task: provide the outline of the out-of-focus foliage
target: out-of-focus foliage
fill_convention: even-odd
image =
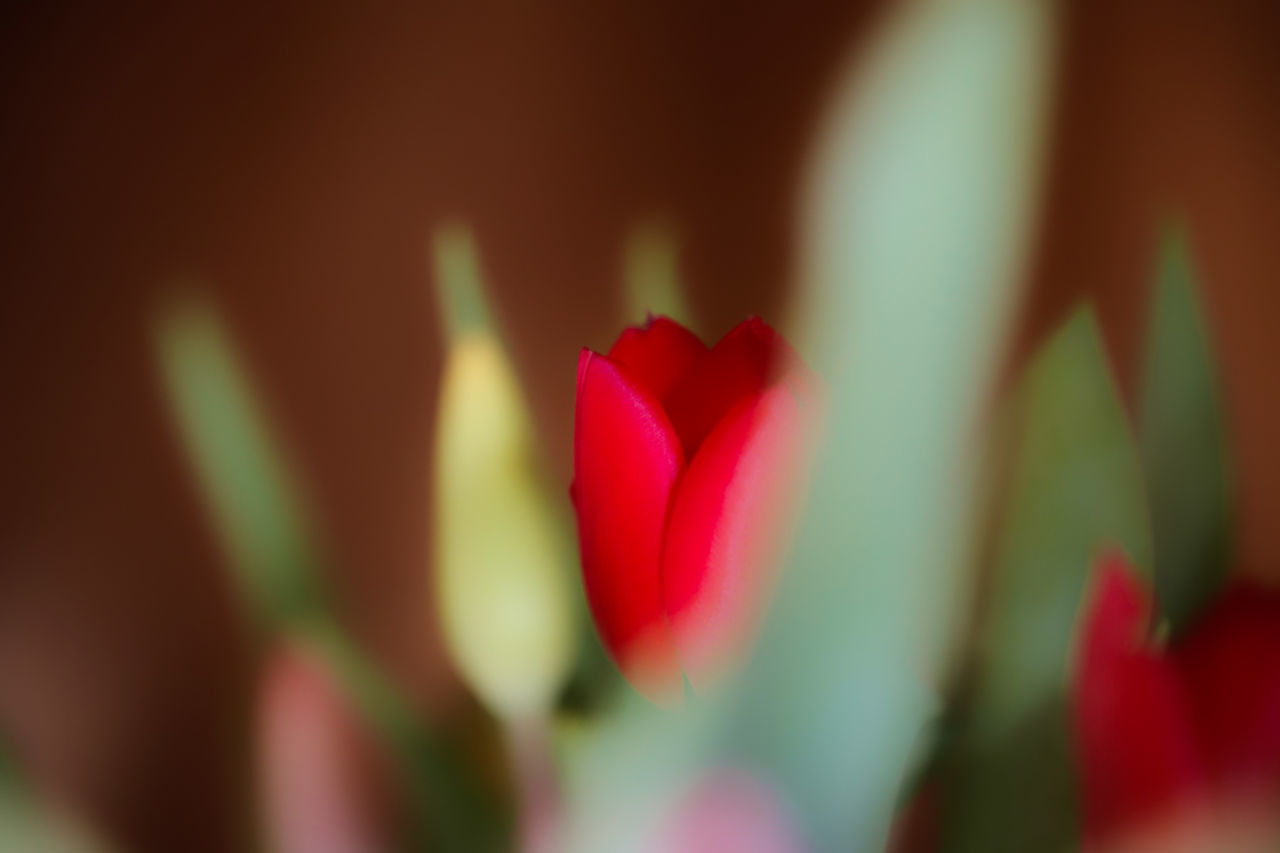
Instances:
[[[286,623],[300,619],[317,606],[318,591],[311,573],[319,560],[298,509],[298,501],[275,449],[233,348],[226,340],[214,306],[190,292],[167,303],[156,328],[160,365],[174,415],[227,553],[246,599],[268,623]]]
[[[0,793],[0,850],[28,853],[107,853],[108,848],[93,839],[81,829],[65,819],[43,808],[27,797],[11,797]]]
[[[477,790],[473,769],[464,764],[445,741],[426,730],[404,698],[344,632],[329,611],[319,581],[320,551],[312,541],[299,496],[257,404],[249,380],[214,308],[206,299],[189,294],[167,304],[160,313],[156,333],[159,364],[178,428],[243,595],[261,617],[265,631],[303,634],[325,655],[343,689],[398,769],[414,811],[417,844],[437,850],[498,850],[509,825],[496,805]]]
[[[431,730],[394,684],[332,620],[323,620],[309,627],[305,637],[323,653],[339,683],[391,760],[412,810],[412,849],[448,851],[495,851],[507,849],[512,819],[505,806],[479,783],[476,768],[468,765],[456,746],[438,732]]]
[[[1064,850],[1073,846],[1078,833],[1074,776],[1065,701],[1077,622],[1092,564],[1103,547],[1119,547],[1144,571],[1151,565],[1151,542],[1141,468],[1133,438],[1112,379],[1091,310],[1078,310],[1027,366],[1005,414],[1013,460],[1005,506],[979,608],[973,681],[945,773],[942,840],[946,850]]]
[[[473,318],[453,316],[440,393],[435,452],[435,541],[437,601],[443,632],[457,667],[491,710],[508,719],[546,714],[573,661],[575,618],[571,602],[571,554],[564,515],[556,510],[563,497],[553,498],[539,476],[536,438],[514,373],[499,341],[482,318],[486,312],[472,309]],[[477,261],[468,233],[455,228],[436,234],[437,286],[452,298],[445,300],[446,311],[483,304]]]
[[[612,707],[610,716],[593,722],[573,722],[558,731],[558,751],[562,760],[568,827],[566,850],[578,853],[606,850],[628,853],[645,851],[648,835],[661,821],[664,814],[675,808],[681,793],[688,788],[695,773],[711,759],[711,749],[725,710],[722,705],[696,704],[675,714],[661,710],[630,690]]]
[[[648,315],[665,315],[691,328],[695,328],[684,293],[680,285],[678,243],[676,232],[672,226],[660,220],[643,220],[635,224],[628,232],[624,248],[624,273],[630,320],[637,323]]]
[[[0,787],[7,787],[16,784],[18,777],[18,767],[6,737],[0,734]]]
[[[89,834],[72,820],[38,801],[22,779],[20,770],[6,743],[0,738],[0,851],[14,851],[18,853],[108,853],[109,848]]]
[[[1147,480],[1155,542],[1155,579],[1158,609],[1176,631],[1183,628],[1220,586],[1228,563],[1229,463],[1215,360],[1198,293],[1197,280],[1186,237],[1170,229],[1160,244],[1157,276],[1152,296],[1140,401],[1142,459]]]
[[[451,223],[439,227],[433,236],[432,253],[435,286],[437,293],[441,319],[449,340],[476,332],[492,330],[492,323],[485,298],[479,257],[470,232],[462,225]]]
[[[830,420],[808,512],[765,639],[738,702],[731,738],[733,752],[766,769],[798,812],[815,849],[877,849],[883,844],[897,790],[937,702],[937,680],[966,600],[964,570],[970,561],[977,500],[981,410],[1006,333],[1017,280],[1024,262],[1041,163],[1055,24],[1050,3],[993,1],[968,3],[923,2],[897,8],[858,74],[841,90],[820,147],[802,229],[806,281],[813,286],[802,319],[816,365],[830,382]]]

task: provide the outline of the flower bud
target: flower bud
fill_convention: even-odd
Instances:
[[[510,718],[540,714],[548,708],[567,675],[573,652],[573,622],[567,548],[553,501],[538,478],[535,436],[514,374],[498,340],[482,324],[456,330],[446,355],[439,397],[435,451],[435,531],[436,597],[444,636],[456,667],[484,703],[497,714]],[[466,243],[444,246],[451,252],[466,252]]]
[[[687,330],[667,318],[653,318],[643,327],[626,329],[606,356],[583,349],[579,362],[575,430],[575,479],[571,492],[576,506],[585,590],[600,635],[624,674],[639,691],[661,704],[678,705],[685,676],[698,689],[741,659],[770,595],[804,479],[809,441],[816,423],[817,383],[788,344],[758,318],[744,321],[710,350]]]

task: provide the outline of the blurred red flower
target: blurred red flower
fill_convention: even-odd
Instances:
[[[1275,802],[1280,793],[1280,593],[1246,581],[1231,586],[1188,631],[1165,649],[1148,641],[1150,594],[1118,554],[1102,561],[1084,624],[1075,680],[1074,717],[1082,784],[1085,838],[1092,843],[1106,842],[1151,824],[1176,821],[1179,810],[1215,804]]]
[[[579,359],[575,429],[575,480],[570,492],[576,509],[585,590],[600,636],[626,677],[643,694],[663,704],[679,704],[683,672],[696,687],[738,656],[767,598],[804,468],[802,451],[814,425],[815,379],[788,343],[763,322],[752,317],[733,329],[711,349],[675,321],[661,317],[625,330],[606,356],[584,349]]]

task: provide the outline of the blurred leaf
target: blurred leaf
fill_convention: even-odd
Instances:
[[[197,295],[187,294],[169,302],[160,315],[156,334],[164,383],[175,418],[245,597],[269,625],[295,621],[318,606],[318,589],[312,574],[319,562],[299,512],[297,500],[232,345],[212,304]]]
[[[400,773],[415,810],[416,849],[482,851],[501,849],[508,823],[480,793],[470,771],[445,742],[424,727],[411,706],[369,658],[343,632],[328,609],[317,572],[322,560],[309,535],[301,504],[232,345],[212,304],[199,295],[189,294],[166,305],[156,331],[162,376],[180,431],[242,590],[269,630],[301,633],[313,637],[327,653],[340,682]]]
[[[556,710],[558,714],[582,717],[602,713],[624,688],[622,678],[595,631],[587,621],[588,613],[585,595],[580,594],[577,608],[587,630],[579,630],[575,665],[557,701]]]
[[[939,687],[966,601],[982,454],[980,419],[1007,331],[1027,246],[1039,181],[1053,54],[1054,14],[1049,2],[924,2],[893,6],[885,30],[841,89],[817,159],[801,229],[805,282],[813,286],[801,316],[802,344],[830,384],[828,442],[819,461],[805,521],[758,654],[747,673],[730,737],[732,755],[768,772],[803,819],[815,850],[881,849],[899,789],[939,707]]]
[[[356,709],[382,744],[407,791],[418,824],[415,828],[414,850],[485,852],[507,850],[512,830],[511,814],[496,808],[457,744],[426,729],[409,702],[368,656],[329,620],[318,622],[304,632],[323,652],[345,693],[355,701]]]
[[[945,849],[982,851],[1061,850],[1078,847],[1075,790],[1065,704],[1076,626],[1094,557],[1106,547],[1121,547],[1139,568],[1151,565],[1151,543],[1140,464],[1124,411],[1116,392],[1092,312],[1079,309],[1030,362],[1007,408],[1014,456],[1002,525],[994,543],[993,563],[979,617],[972,694],[962,717],[954,761],[948,766],[943,800]]]
[[[433,236],[433,257],[435,268],[435,283],[440,301],[442,320],[451,339],[466,333],[491,328],[491,321],[485,300],[480,264],[471,230],[459,223],[448,223],[437,228]]]
[[[111,849],[68,819],[41,807],[27,798],[10,798],[0,792],[0,850],[22,853],[107,853]]]
[[[17,853],[107,853],[110,848],[69,817],[39,801],[35,793],[27,784],[7,742],[0,737],[0,851],[13,851]]]
[[[676,232],[670,225],[660,220],[647,220],[636,223],[628,232],[624,249],[625,280],[629,311],[628,322],[637,323],[649,314],[667,316],[693,329],[692,318],[680,281],[678,243]]]
[[[1219,588],[1227,571],[1228,500],[1228,462],[1220,392],[1211,341],[1199,299],[1197,283],[1187,241],[1181,233],[1170,230],[1162,240],[1149,323],[1140,403],[1142,454],[1151,506],[1155,545],[1155,583],[1159,608],[1177,632]]]
[[[9,740],[4,734],[0,732],[0,787],[6,787],[17,783],[19,769]]]
[[[574,853],[592,853],[602,850],[618,853],[651,853],[649,834],[705,765],[712,764],[728,708],[723,696],[692,704],[676,714],[661,710],[629,688],[622,693],[612,715],[596,722],[569,720],[560,726],[558,752],[562,761],[570,832],[565,849]]]

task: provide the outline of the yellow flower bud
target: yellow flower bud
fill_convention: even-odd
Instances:
[[[569,557],[563,524],[537,474],[535,438],[516,379],[499,341],[482,327],[459,331],[451,342],[444,368],[439,400],[435,464],[435,518],[436,594],[444,637],[458,670],[490,709],[506,719],[545,713],[569,672],[574,646],[570,580],[566,573]]]

